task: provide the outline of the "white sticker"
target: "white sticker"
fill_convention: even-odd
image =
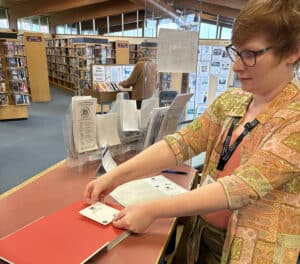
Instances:
[[[97,222],[104,225],[111,223],[115,216],[118,214],[119,210],[99,202],[96,203],[85,208],[78,212],[80,213],[80,214]]]

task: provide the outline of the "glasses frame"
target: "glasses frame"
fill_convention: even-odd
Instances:
[[[264,54],[273,47],[271,46],[264,48],[261,49],[257,51],[250,50],[246,49],[240,52],[232,46],[234,45],[232,44],[229,45],[225,47],[225,48],[228,55],[232,62],[235,63],[236,60],[233,59],[229,51],[230,49],[234,51],[241,59],[241,60],[245,66],[250,67],[254,67],[256,64],[256,60],[257,56],[263,55]],[[248,65],[245,61],[242,54],[246,52],[251,52],[254,56],[254,64],[252,65]]]

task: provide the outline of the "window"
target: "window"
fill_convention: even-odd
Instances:
[[[226,27],[221,27],[221,34],[220,38],[223,39],[231,39],[232,32],[232,28]]]
[[[204,22],[200,24],[200,39],[216,39],[217,27],[216,25]]]
[[[56,27],[56,33],[59,34],[65,34],[65,26],[63,25],[59,25],[57,26]]]
[[[38,32],[40,31],[40,24],[39,17],[31,17],[31,31]]]
[[[156,37],[157,35],[157,21],[156,19],[146,18],[145,20],[144,37]]]
[[[31,31],[38,32],[49,33],[48,17],[42,16],[31,16],[33,17],[29,17],[18,19],[18,27],[19,31]]]
[[[174,20],[170,18],[163,18],[158,20],[158,31],[159,33],[159,29],[162,28],[175,29],[179,29],[179,25],[172,21]]]
[[[81,34],[84,35],[92,35],[94,34],[93,25],[93,20],[91,19],[92,20],[81,21]]]
[[[40,32],[47,33],[49,33],[49,30],[48,17],[42,16],[40,16]]]
[[[8,18],[7,13],[7,9],[3,8],[0,8],[0,28],[7,29],[9,28]]]

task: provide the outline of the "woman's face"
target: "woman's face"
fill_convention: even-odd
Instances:
[[[256,62],[255,66],[251,67],[246,66],[242,61],[240,57],[237,58],[233,66],[233,69],[236,73],[241,83],[241,88],[246,91],[256,95],[267,96],[271,93],[277,92],[276,90],[280,91],[283,87],[290,79],[293,71],[293,67],[289,62],[289,58],[281,58],[275,54],[273,48],[272,50],[272,43],[269,43],[265,38],[261,37],[257,37],[242,45],[235,48],[241,53],[245,50],[259,51],[265,48],[271,47],[271,48],[263,53],[256,56]]]

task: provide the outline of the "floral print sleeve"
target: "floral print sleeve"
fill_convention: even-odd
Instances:
[[[200,117],[196,119],[191,123],[184,128],[177,132],[171,135],[166,136],[164,139],[168,144],[172,150],[175,156],[178,165],[198,154],[206,150],[208,139],[208,134],[210,124],[207,112]]]

